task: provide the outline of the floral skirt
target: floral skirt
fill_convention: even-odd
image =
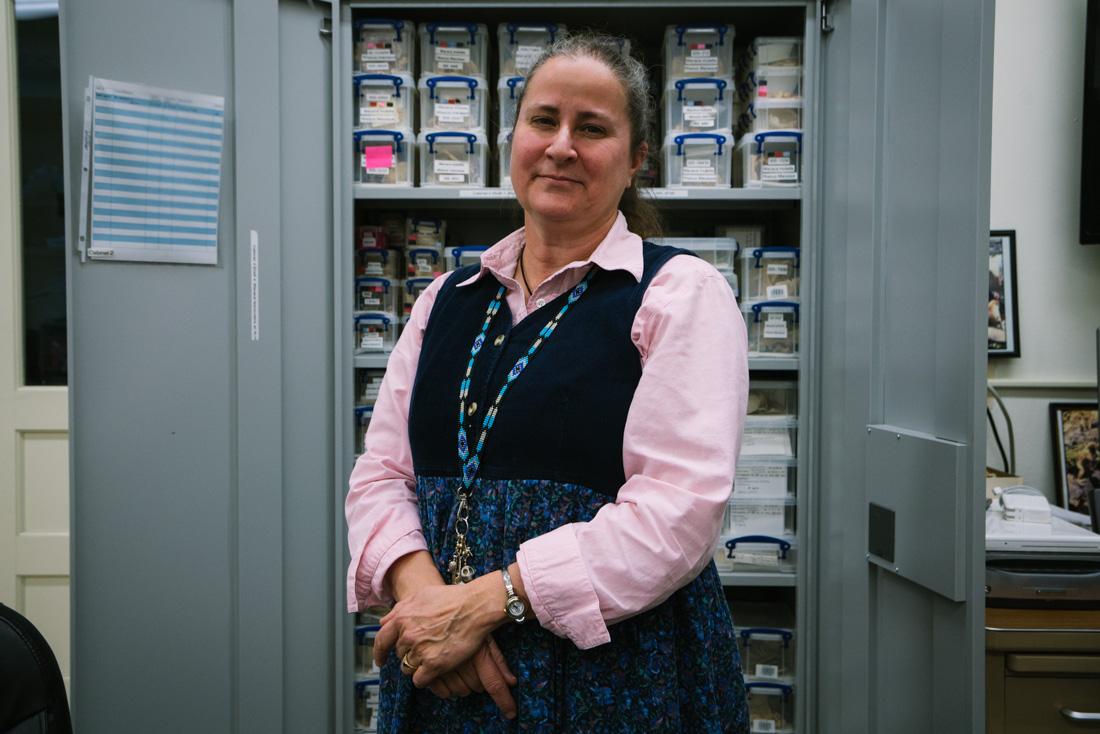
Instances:
[[[741,734],[749,730],[745,689],[730,614],[715,566],[711,562],[698,577],[653,609],[610,626],[610,642],[584,651],[544,629],[535,620],[501,627],[493,634],[518,682],[512,689],[519,715],[512,721],[506,720],[486,693],[451,701],[440,699],[428,690],[414,688],[393,654],[383,667],[378,732],[424,732],[485,734],[496,732],[650,732],[733,732]],[[513,561],[521,542],[567,523],[587,521],[608,501],[607,496],[581,486],[534,480],[479,480],[474,488],[469,535],[476,575],[492,572]],[[453,507],[458,478],[418,478],[418,495],[424,536],[442,574],[453,549]]]

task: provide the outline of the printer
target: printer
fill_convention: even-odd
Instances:
[[[1045,497],[1035,489],[1021,486],[995,490],[995,495],[986,512],[986,603],[991,606],[1034,607],[1100,608],[1100,536],[1058,516],[1070,514],[1059,508],[1052,510]]]

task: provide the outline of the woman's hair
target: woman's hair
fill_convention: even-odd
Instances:
[[[573,58],[588,57],[604,64],[621,84],[626,98],[627,114],[631,128],[630,150],[633,155],[647,140],[647,135],[654,125],[655,107],[650,93],[647,69],[641,62],[623,51],[624,38],[586,31],[568,35],[554,42],[536,61],[528,73],[517,99],[517,123],[519,118],[518,111],[521,107],[530,81],[544,64],[552,58],[564,56]],[[644,238],[661,236],[663,228],[658,210],[650,201],[640,196],[635,182],[624,191],[619,203],[619,208],[626,218],[630,231]]]

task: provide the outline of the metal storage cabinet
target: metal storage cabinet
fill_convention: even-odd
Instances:
[[[801,190],[717,190],[664,199],[671,213],[713,218],[755,210],[792,228],[803,248],[799,426],[796,731],[972,732],[982,729],[981,560],[980,456],[985,347],[981,320],[988,216],[992,1],[970,0],[930,8],[921,0],[891,2],[703,1],[673,9],[660,2],[463,2],[329,3],[291,0],[104,1],[62,3],[68,232],[77,233],[83,88],[89,75],[227,96],[227,116],[218,267],[82,263],[74,253],[69,262],[72,443],[74,714],[81,731],[333,731],[352,732],[352,634],[344,606],[345,547],[342,503],[352,458],[351,247],[356,210],[431,207],[504,221],[502,201],[412,189],[359,194],[350,181],[351,22],[358,10],[421,19],[434,13],[494,23],[508,15],[559,17],[575,28],[597,21],[636,37],[676,16],[695,21],[730,18],[742,37],[764,35],[793,18],[805,40],[806,152]],[[928,552],[929,526],[944,528],[941,553]]]

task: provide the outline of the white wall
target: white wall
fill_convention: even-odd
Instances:
[[[1021,358],[990,360],[988,377],[1004,396],[1016,428],[1017,469],[1027,482],[1054,497],[1054,475],[1048,412],[1049,402],[1096,398],[1095,329],[1100,326],[1100,246],[1082,246],[1078,242],[1086,0],[1039,2],[1032,0],[996,0],[992,147],[991,228],[1016,230]],[[988,464],[999,467],[1001,463],[990,436]]]

